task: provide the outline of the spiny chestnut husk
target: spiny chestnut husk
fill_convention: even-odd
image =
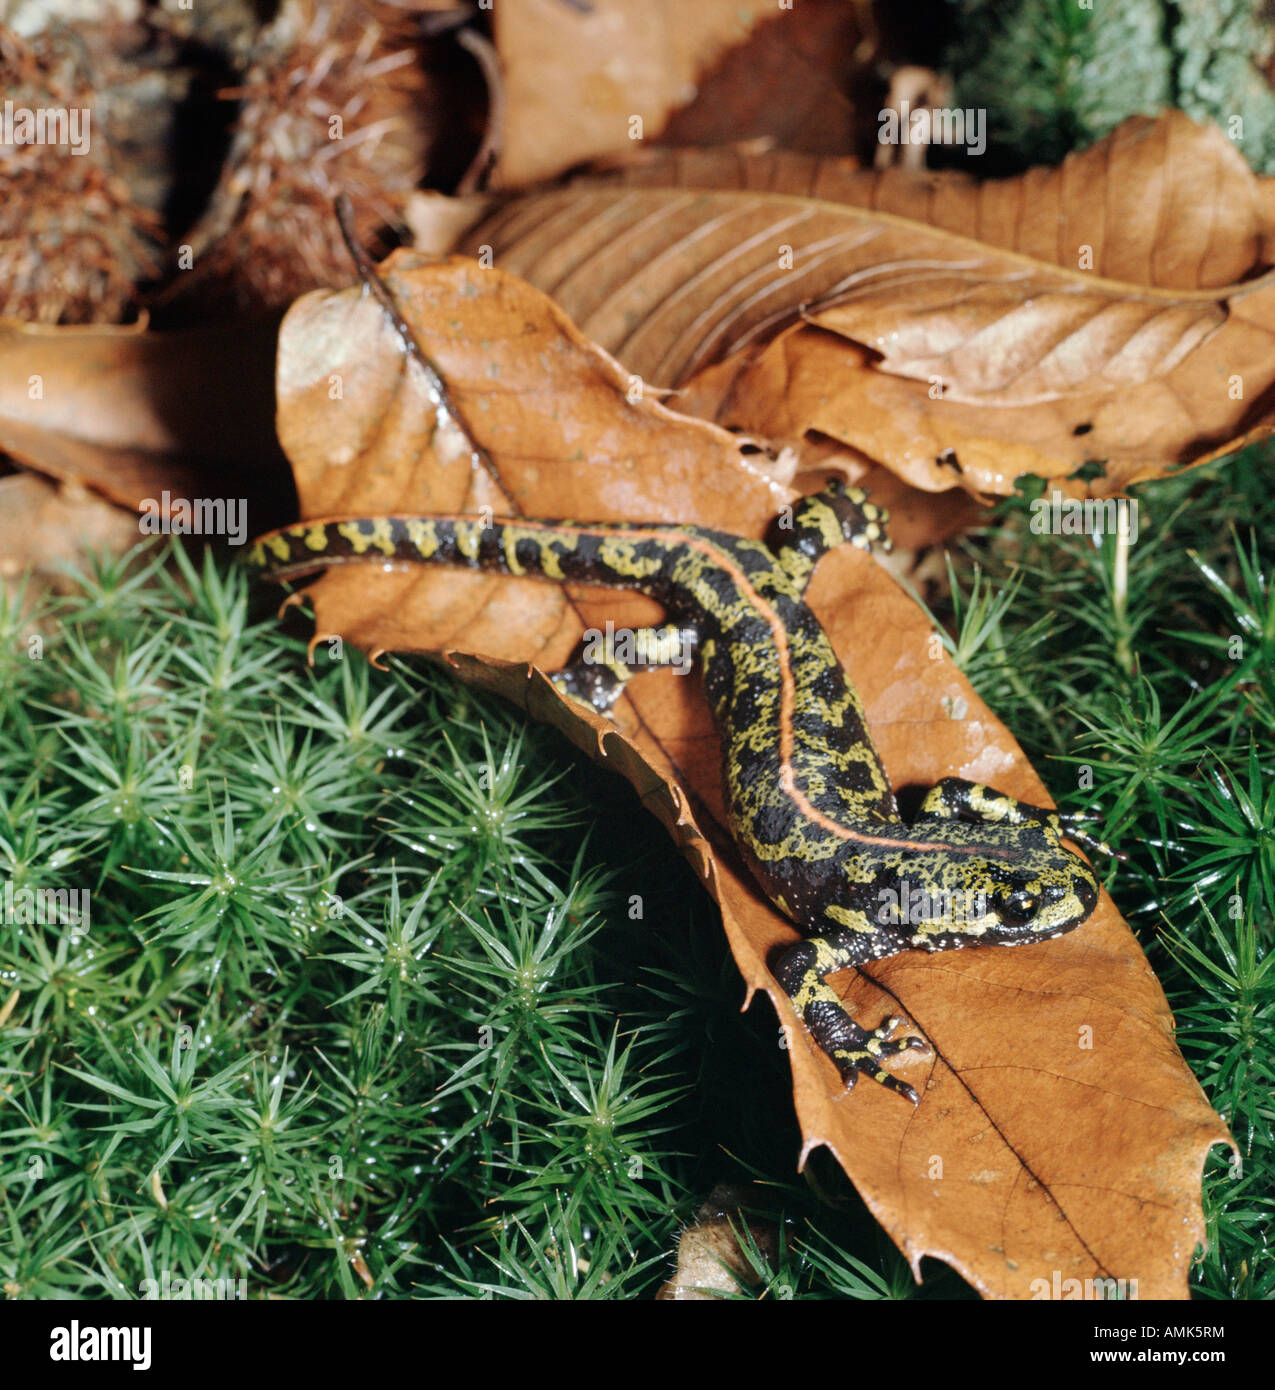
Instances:
[[[421,63],[420,39],[408,16],[368,0],[287,0],[265,32],[240,88],[224,94],[242,103],[223,173],[208,209],[189,237],[195,281],[203,293],[230,294],[242,305],[283,305],[310,288],[348,283],[352,271],[332,209],[336,195],[347,192],[356,208],[359,240],[376,253],[382,228],[399,220],[406,197],[424,177],[430,143],[429,84]]]
[[[0,91],[5,101],[0,137],[0,316],[50,324],[116,323],[134,315],[138,300],[137,285],[159,273],[155,251],[160,218],[137,203],[116,168],[112,142],[99,121],[95,92],[101,77],[95,72],[85,36],[54,28],[26,40],[0,26]]]

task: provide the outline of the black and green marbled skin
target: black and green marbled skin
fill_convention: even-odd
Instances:
[[[247,563],[277,581],[345,562],[464,565],[561,582],[638,589],[665,604],[669,625],[633,634],[638,660],[624,665],[609,648],[600,659],[579,662],[553,677],[564,692],[605,711],[643,666],[685,660],[689,643],[699,664],[721,746],[729,827],[764,894],[804,933],[775,963],[775,976],[848,1087],[862,1072],[916,1102],[916,1091],[881,1065],[893,1053],[927,1046],[916,1036],[893,1039],[899,1018],[867,1031],[852,1020],[826,979],[832,972],[913,949],[940,951],[974,945],[1020,945],[1060,935],[1085,922],[1097,903],[1098,883],[1086,862],[1063,846],[1062,835],[1093,843],[1058,815],[961,779],[946,778],[926,794],[915,822],[905,824],[870,736],[862,705],[804,594],[819,557],[836,544],[885,544],[884,515],[861,491],[834,484],[799,504],[777,546],[693,526],[484,519],[477,516],[384,516],[303,522],[262,537],[249,548]]]

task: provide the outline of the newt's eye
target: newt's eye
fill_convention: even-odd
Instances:
[[[1000,900],[998,909],[999,915],[1005,924],[1014,927],[1024,927],[1030,925],[1039,910],[1040,904],[1039,898],[1034,894],[1022,889],[1011,892]]]

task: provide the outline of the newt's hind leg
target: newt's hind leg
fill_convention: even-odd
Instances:
[[[826,976],[848,966],[856,966],[863,962],[863,940],[849,933],[809,938],[792,945],[778,961],[775,974],[818,1046],[834,1061],[847,1088],[852,1088],[861,1073],[918,1104],[916,1089],[884,1069],[883,1060],[908,1050],[929,1050],[922,1037],[911,1035],[894,1040],[889,1036],[903,1021],[893,1016],[873,1030],[865,1030],[850,1017],[836,992],[826,983]]]
[[[667,665],[684,674],[690,667],[697,639],[696,630],[671,624],[635,629],[613,629],[609,623],[605,631],[593,630],[583,639],[577,658],[568,666],[550,676],[551,681],[563,693],[588,704],[601,713],[608,715],[630,679],[643,671]]]
[[[875,547],[884,551],[892,549],[886,528],[890,513],[869,501],[867,492],[861,488],[847,485],[838,478],[831,478],[821,492],[805,497],[794,506],[790,527],[782,518],[777,527],[777,541],[773,548],[778,562],[801,591],[805,591],[817,562],[826,551],[847,543],[866,550]]]

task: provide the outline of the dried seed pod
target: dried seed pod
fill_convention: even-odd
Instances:
[[[734,1296],[759,1282],[759,1275],[747,1248],[750,1243],[767,1262],[776,1260],[780,1246],[779,1227],[746,1218],[742,1206],[748,1195],[743,1187],[719,1183],[699,1209],[694,1222],[683,1229],[678,1245],[676,1273],[656,1293],[657,1300],[701,1301]]]
[[[398,220],[406,198],[424,176],[430,140],[429,90],[415,26],[406,14],[366,0],[286,0],[276,19],[268,26],[240,87],[225,94],[243,102],[222,176],[208,209],[190,235],[190,266],[202,291],[230,292],[243,304],[281,305],[315,286],[348,283],[351,271],[332,210],[337,193],[348,192],[357,211],[360,241],[375,248],[381,228]]]
[[[161,219],[136,201],[117,167],[114,147],[96,120],[98,78],[85,36],[65,29],[49,30],[26,40],[0,27],[0,88],[7,98],[0,119],[0,316],[53,324],[119,322],[135,313],[138,285],[159,271],[154,246]]]

